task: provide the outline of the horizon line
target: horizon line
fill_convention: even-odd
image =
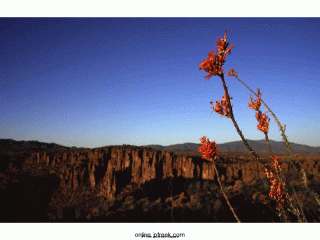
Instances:
[[[53,142],[46,142],[35,140],[17,140],[9,138],[0,138],[0,140],[12,140],[17,142],[21,141],[19,142],[36,142],[50,144],[54,144],[69,148],[74,148],[72,147],[81,148],[88,148],[90,149],[99,148],[111,146],[118,146],[127,145],[141,147],[158,145],[159,146],[166,147],[174,145],[179,145],[191,143],[192,144],[200,144],[201,146],[201,143],[197,143],[189,142],[179,143],[167,145],[156,144],[138,145],[126,144],[108,145],[103,146],[99,147],[91,147],[93,148],[87,147],[80,147],[72,146],[70,147]],[[226,142],[222,143],[217,143],[216,141],[216,144],[226,144],[236,142],[240,142],[242,141],[241,139],[239,140]],[[301,144],[293,142],[289,142],[295,144],[302,145],[314,148],[320,147],[320,146],[312,146],[305,144]],[[248,141],[262,141],[266,139],[255,140],[247,139],[246,139]],[[278,142],[285,142],[282,140],[283,141],[278,141],[270,139],[269,140],[269,141]]]

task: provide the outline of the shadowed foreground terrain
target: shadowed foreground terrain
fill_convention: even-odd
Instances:
[[[1,152],[0,186],[0,195],[1,203],[0,218],[1,222],[236,222],[219,188],[212,164],[204,161],[196,151],[175,152],[171,151],[160,151],[149,148],[124,145],[90,149],[65,148],[45,149],[41,151],[19,151],[13,150]],[[223,151],[218,160],[218,170],[226,192],[238,216],[242,222],[280,222],[275,209],[275,203],[268,197],[269,183],[260,164],[252,160],[250,155],[244,153]],[[282,163],[282,169],[300,198],[307,218],[309,222],[320,222],[320,215],[317,206],[307,195],[301,185],[295,169],[286,162],[287,154],[278,154]],[[308,174],[308,178],[311,188],[320,193],[320,154],[309,155],[295,154],[296,159],[300,161]],[[261,154],[263,158],[268,159],[268,154]],[[292,214],[292,220],[296,221]]]

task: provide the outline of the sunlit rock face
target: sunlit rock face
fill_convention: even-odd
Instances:
[[[215,174],[212,163],[205,161],[198,157],[177,156],[170,152],[139,149],[125,149],[108,147],[104,148],[81,151],[70,151],[58,153],[51,153],[49,156],[46,152],[40,153],[35,153],[25,161],[25,168],[38,164],[40,168],[47,169],[56,174],[60,177],[60,187],[65,191],[74,191],[79,188],[83,187],[86,182],[89,183],[91,190],[97,190],[99,196],[103,196],[112,201],[115,199],[115,194],[118,183],[122,188],[127,184],[132,182],[138,185],[143,184],[151,180],[182,177],[185,178],[194,178],[206,180],[215,180]],[[228,183],[233,183],[238,180],[248,183],[259,178],[265,178],[264,168],[258,161],[245,161],[233,159],[218,164],[218,170],[222,181]],[[316,175],[319,173],[320,165],[320,161],[303,161],[302,167],[310,174]],[[294,169],[286,162],[281,165],[284,172],[289,172]]]
[[[34,196],[38,201],[47,204],[41,208],[41,218],[47,221],[55,221],[61,219],[71,219],[83,218],[90,219],[101,214],[102,209],[107,209],[112,206],[128,192],[132,192],[133,185],[137,190],[142,185],[147,191],[148,199],[154,198],[155,203],[166,204],[171,201],[175,204],[190,201],[196,196],[186,192],[187,185],[181,182],[193,180],[212,182],[217,182],[213,164],[198,157],[177,156],[173,152],[159,151],[135,147],[107,147],[94,149],[72,149],[64,151],[39,152],[33,153],[25,159],[21,167],[24,173],[34,175],[33,180],[25,181],[23,187],[20,179],[20,185],[10,187],[6,191],[14,195],[15,189],[30,189],[30,194]],[[261,179],[266,179],[263,166],[255,161],[247,161],[240,159],[226,159],[220,158],[217,167],[221,181],[232,189],[239,189],[244,185],[252,184]],[[319,177],[320,161],[309,161],[305,160],[302,165],[308,173]],[[282,163],[283,172],[292,172],[293,168],[287,163]],[[170,185],[172,189],[173,180],[174,190],[171,197],[168,191]],[[43,184],[47,184],[47,191],[46,195],[41,194],[46,188]],[[5,201],[11,201],[8,196]],[[29,200],[27,192],[25,198]],[[141,199],[146,198],[142,195]]]

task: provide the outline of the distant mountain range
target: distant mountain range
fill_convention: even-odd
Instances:
[[[68,147],[53,143],[47,143],[35,141],[17,141],[10,139],[0,139],[0,152],[2,153],[13,152],[28,153],[40,151],[56,151],[74,149],[83,149],[85,148]],[[156,150],[165,151],[197,151],[202,144],[192,143],[184,143],[182,144],[176,144],[167,146],[157,145],[143,145],[137,147],[148,147]],[[235,141],[221,144],[217,144],[219,151],[234,151],[247,153],[249,152],[245,146],[242,141]],[[293,153],[297,153],[309,155],[310,154],[320,154],[320,147],[313,147],[306,145],[291,143],[291,149]],[[262,152],[269,151],[265,140],[248,140],[249,145],[257,152]],[[285,147],[283,142],[270,140],[271,149],[275,153],[285,153],[286,151]]]
[[[176,144],[167,146],[157,145],[142,145],[145,147],[149,147],[153,149],[159,150],[180,151],[194,151],[199,149],[202,144],[192,143],[185,143],[181,144]],[[247,153],[250,151],[246,147],[241,140],[237,141],[220,144],[217,144],[217,147],[219,147],[219,151],[234,151]],[[290,143],[291,145],[291,149],[293,153],[308,154],[320,154],[320,147],[313,147],[306,145],[298,144],[294,143]],[[268,151],[268,147],[265,140],[247,140],[250,146],[257,152],[264,152]],[[285,153],[286,151],[285,147],[283,142],[270,140],[269,139],[271,148],[274,153]]]
[[[52,143],[47,143],[36,141],[17,141],[10,139],[0,139],[0,152],[1,154],[6,153],[28,153],[42,151],[55,151],[72,149],[78,149],[75,147],[66,147],[58,144]]]

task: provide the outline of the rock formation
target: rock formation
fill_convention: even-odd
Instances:
[[[33,153],[24,162],[22,166],[23,171],[28,171],[38,176],[45,174],[57,176],[60,180],[59,187],[55,192],[51,199],[50,208],[56,210],[55,216],[50,219],[53,220],[61,215],[61,205],[63,209],[76,208],[76,216],[80,215],[84,208],[94,216],[99,215],[99,210],[96,206],[104,202],[106,203],[106,208],[111,206],[121,194],[133,185],[138,187],[149,182],[163,181],[170,179],[187,179],[210,180],[215,181],[216,177],[212,164],[198,157],[177,156],[171,152],[159,151],[141,148],[109,147],[104,148],[60,151],[56,152],[49,152]],[[249,184],[258,180],[266,178],[263,167],[257,161],[246,161],[239,159],[220,159],[218,166],[221,181],[228,185],[237,187],[245,184]],[[302,164],[308,174],[318,181],[320,181],[319,171],[320,165],[320,161],[306,161]],[[82,206],[78,206],[81,197],[90,195],[91,200],[93,196],[99,203],[89,206],[88,200],[82,200]],[[283,163],[282,168],[284,172],[292,172],[294,169],[287,163]],[[187,199],[181,188],[179,199]],[[164,202],[167,203],[170,199],[166,198]],[[71,204],[77,202],[77,207]],[[159,186],[152,186],[157,189]]]
[[[69,151],[57,153],[46,154],[46,152],[40,153],[35,153],[25,161],[25,168],[38,165],[38,168],[49,169],[53,173],[58,174],[61,180],[60,187],[65,191],[74,191],[88,181],[92,190],[98,190],[98,196],[103,196],[112,202],[115,198],[115,192],[119,184],[122,187],[131,182],[140,185],[154,179],[161,179],[182,177],[185,178],[197,178],[205,180],[215,180],[215,174],[211,163],[196,157],[177,156],[170,152],[165,152],[141,149],[128,149],[107,147],[107,148],[92,149],[81,151]],[[221,181],[231,184],[238,180],[246,184],[260,178],[265,178],[264,168],[257,161],[243,161],[235,159],[232,161],[218,164],[218,170],[221,176]],[[312,174],[317,178],[320,168],[320,161],[305,161],[302,165],[308,174]],[[285,162],[282,166],[283,172],[289,172],[293,170],[291,166]]]

